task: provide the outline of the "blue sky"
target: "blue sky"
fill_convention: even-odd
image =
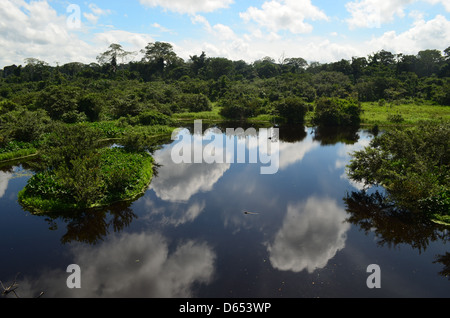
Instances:
[[[277,60],[281,57],[303,57],[308,61],[330,62],[354,56],[366,56],[382,49],[397,53],[414,54],[423,49],[444,49],[450,46],[450,0],[252,0],[154,0],[112,1],[100,0],[76,1],[54,0],[0,0],[0,67],[12,64],[23,64],[25,58],[34,57],[45,61],[50,64],[73,62],[90,63],[112,43],[120,43],[126,50],[138,52],[151,42],[162,41],[171,43],[179,56],[186,59],[205,50],[206,56],[221,56],[235,60],[242,59],[250,62],[268,56]],[[80,24],[75,26],[67,24],[69,19],[79,19]],[[75,5],[76,10],[67,11]],[[139,59],[138,53],[134,58]]]

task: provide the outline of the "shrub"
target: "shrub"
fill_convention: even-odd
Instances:
[[[138,116],[139,122],[140,124],[145,125],[168,125],[172,124],[172,119],[168,116],[156,111],[147,111],[143,113],[142,113]]]
[[[179,99],[178,103],[178,107],[184,110],[186,110],[190,112],[195,112],[210,111],[212,110],[212,106],[210,101],[207,96],[204,96],[206,95],[199,93],[201,94],[183,94]]]
[[[404,121],[404,119],[401,114],[389,114],[387,118],[387,120],[393,123],[400,123]]]
[[[286,121],[291,124],[303,124],[305,115],[308,111],[308,107],[306,103],[301,98],[295,97],[288,97],[279,102],[276,103],[276,109],[281,117],[285,118]]]
[[[76,111],[78,107],[78,103],[79,89],[67,86],[51,86],[42,91],[38,96],[35,103],[37,108],[41,108],[45,109],[51,118],[55,120],[60,120],[64,114],[71,112]]]
[[[2,136],[7,140],[15,140],[25,142],[32,142],[40,139],[46,131],[47,132],[51,121],[47,114],[44,110],[31,111],[23,109],[19,111],[12,111],[0,117],[1,131]]]
[[[90,121],[95,121],[99,120],[100,114],[103,108],[103,102],[100,97],[100,96],[96,94],[91,93],[81,97],[78,102],[78,110],[85,113],[87,117]]]
[[[372,140],[369,147],[354,153],[349,168],[349,177],[356,181],[363,182],[367,185],[381,185],[385,187],[390,197],[398,206],[415,212],[419,211],[428,214],[443,215],[450,219],[450,180],[449,176],[450,152],[450,127],[447,122],[437,124],[422,123],[417,127],[402,130],[400,129],[390,130]]]
[[[315,113],[313,119],[313,123],[317,125],[336,126],[354,126],[359,125],[360,121],[360,117],[362,110],[360,103],[354,100],[347,99],[333,98],[327,98],[323,97],[316,101]]]

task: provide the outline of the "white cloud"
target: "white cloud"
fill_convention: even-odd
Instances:
[[[12,174],[7,172],[0,171],[0,197],[1,199],[4,195],[8,187],[9,180],[12,178]]]
[[[111,11],[109,10],[105,10],[100,8],[96,5],[92,3],[90,4],[89,5],[89,9],[90,8],[92,12],[90,13],[83,13],[83,16],[92,24],[97,24],[99,18],[103,15],[107,15],[111,13]]]
[[[53,65],[57,63],[62,64],[72,62],[91,63],[96,61],[96,56],[103,51],[112,43],[120,43],[130,51],[138,51],[154,40],[147,34],[134,33],[123,30],[110,30],[103,32],[88,34],[85,25],[81,24],[80,28],[71,28],[68,24],[69,15],[58,15],[55,9],[51,7],[47,1],[33,1],[29,3],[19,0],[3,0],[0,9],[0,67],[15,64],[23,64],[25,58],[34,57]],[[86,13],[84,17],[92,23],[96,23],[100,15],[110,14],[110,10],[103,10],[94,5],[90,5],[91,13]]]
[[[90,5],[89,3],[89,7],[93,13],[94,14],[98,16],[105,15],[107,15],[111,13],[111,12],[112,11],[99,8],[96,4],[91,3]]]
[[[159,175],[152,180],[150,187],[160,199],[172,202],[187,202],[191,197],[200,192],[209,192],[230,167],[229,163],[218,164],[198,163],[185,163],[175,164],[172,158],[173,147],[188,148],[193,152],[188,154],[191,157],[197,147],[202,148],[202,136],[197,135],[191,136],[187,130],[181,130],[177,138],[179,141],[165,148],[155,152],[154,157],[156,162],[163,165],[158,169]],[[218,147],[216,150],[221,151]]]
[[[133,52],[138,51],[143,48],[149,43],[154,41],[150,35],[146,34],[135,33],[121,30],[110,30],[102,33],[98,33],[94,35],[94,42],[101,46],[102,49],[106,49],[106,47],[113,43],[120,43],[125,49]]]
[[[79,39],[76,31],[71,30],[68,26],[66,16],[61,16],[45,1],[35,1],[28,3],[24,1],[3,0],[0,9],[0,50],[1,62],[3,66],[15,63],[19,64],[23,63],[23,59],[30,57],[38,58],[52,64],[56,62],[75,62],[73,61],[85,62],[89,61],[89,57],[86,56],[86,52],[90,52],[92,48],[85,42]]]
[[[350,28],[363,27],[380,27],[382,23],[392,22],[396,16],[401,17],[405,16],[404,10],[406,6],[416,1],[417,0],[397,0],[393,1],[379,0],[361,0],[357,1],[353,1],[346,4],[346,8],[351,14],[351,18],[347,20]]]
[[[247,22],[254,21],[261,27],[265,28],[271,32],[278,32],[284,30],[286,30],[294,34],[309,33],[313,30],[313,26],[305,22],[305,20],[327,20],[328,18],[324,12],[312,4],[310,0],[274,0],[264,2],[260,9],[253,7],[248,8],[246,12],[240,13],[240,17]]]
[[[383,49],[396,53],[415,54],[421,50],[430,49],[445,49],[450,41],[450,21],[441,15],[437,15],[434,19],[427,21],[421,19],[417,20],[409,30],[399,34],[395,31],[390,31],[386,32],[381,36],[366,42],[366,45],[376,51]]]
[[[346,211],[337,205],[336,201],[325,198],[316,198],[312,197],[307,200],[307,202],[298,204],[290,204],[287,209],[287,213],[284,220],[281,228],[275,237],[274,242],[268,245],[268,250],[270,254],[270,260],[273,267],[280,270],[298,272],[306,270],[310,273],[317,269],[325,267],[328,262],[337,252],[345,247],[346,233],[350,229],[350,225],[345,221],[346,217]]]
[[[443,5],[447,12],[450,12],[450,1],[448,0],[425,0],[428,2],[434,5],[439,4],[439,3]]]
[[[228,8],[235,1],[231,0],[173,0],[169,1],[163,0],[140,0],[140,3],[146,6],[153,7],[161,7],[167,10],[184,14],[186,13],[190,14],[194,14],[198,12],[212,12],[221,9]]]
[[[174,251],[169,250],[169,241],[160,234],[152,233],[136,233],[112,236],[108,241],[96,246],[77,246],[70,250],[75,262],[81,269],[81,289],[70,289],[65,285],[69,274],[61,269],[45,271],[36,279],[25,277],[23,281],[18,282],[20,286],[19,296],[26,298],[36,296],[44,289],[46,297],[114,298],[121,297],[156,298],[193,297],[193,287],[198,284],[207,284],[211,281],[214,271],[215,253],[206,243],[189,240],[178,245]]]

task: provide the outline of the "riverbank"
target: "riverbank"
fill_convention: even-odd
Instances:
[[[416,104],[407,104],[370,102],[362,102],[361,105],[363,111],[361,117],[361,126],[407,126],[416,125],[423,121],[435,121],[450,120],[450,106],[435,105],[430,103]],[[228,120],[220,114],[220,107],[214,106],[212,110],[196,113],[189,112],[172,114],[172,118],[180,122],[186,122],[196,120],[202,120],[206,122],[219,122]],[[278,117],[270,114],[262,114],[254,117],[247,118],[246,121],[250,123],[278,123]],[[309,110],[305,115],[305,125],[312,126],[312,119],[314,116],[314,111]]]

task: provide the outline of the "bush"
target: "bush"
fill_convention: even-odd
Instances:
[[[199,93],[201,94],[183,94],[179,99],[178,103],[178,107],[184,110],[186,110],[190,112],[194,112],[211,111],[212,109],[212,105],[208,97],[203,94]]]
[[[139,122],[140,124],[149,126],[158,125],[169,125],[173,123],[171,118],[168,116],[156,111],[147,111],[143,113],[142,113],[138,116]]]
[[[349,177],[356,181],[363,182],[367,185],[381,185],[385,187],[391,199],[400,207],[416,212],[434,215],[445,215],[450,219],[450,180],[449,175],[450,153],[450,126],[447,121],[440,124],[422,123],[417,127],[403,130],[397,129],[388,131],[372,140],[370,146],[360,151],[355,152],[349,166]]]
[[[66,86],[52,86],[47,88],[39,94],[37,98],[35,103],[37,108],[41,108],[47,111],[50,117],[55,120],[61,120],[62,116],[67,113],[77,111],[78,105],[79,90],[77,88]]]
[[[404,121],[404,119],[401,114],[389,114],[387,118],[387,120],[393,123],[400,123]]]
[[[99,120],[100,114],[103,108],[103,102],[100,97],[100,96],[96,94],[91,93],[81,97],[78,102],[78,110],[85,113],[87,117],[91,122]]]
[[[288,97],[279,102],[276,103],[276,109],[281,117],[285,118],[286,122],[290,124],[303,124],[305,115],[308,111],[308,107],[306,103],[301,98],[295,97]]]
[[[91,156],[99,147],[99,141],[103,136],[99,130],[85,125],[77,124],[72,125],[62,124],[55,124],[52,133],[46,137],[41,146],[41,168],[44,170],[54,170],[61,166],[65,166],[70,170],[73,166],[73,162],[78,159]]]
[[[1,129],[1,134],[5,140],[15,140],[23,142],[32,142],[41,139],[44,133],[48,131],[51,120],[44,110],[31,111],[27,110],[22,110],[18,111],[12,111],[0,117]]]
[[[348,99],[332,98],[327,98],[323,97],[316,101],[315,113],[313,119],[313,123],[317,125],[334,126],[354,126],[359,125],[360,121],[361,121],[360,117],[362,110],[360,103],[356,101]]]

